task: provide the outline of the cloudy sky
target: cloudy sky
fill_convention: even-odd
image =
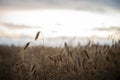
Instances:
[[[25,8],[29,9],[44,8],[65,8],[69,9],[67,8],[74,9],[79,9],[77,10],[82,9],[93,10],[104,11],[108,9],[119,10],[120,6],[119,3],[120,5],[120,0],[0,0],[0,4],[1,8],[5,9],[4,8],[8,9],[12,8],[10,9],[19,9],[17,8],[22,9],[27,9]]]
[[[43,34],[45,38],[56,37],[64,37],[62,36],[69,37],[90,37],[95,36],[100,37],[104,37],[104,38],[111,34],[114,35],[115,38],[120,38],[119,34],[120,30],[120,0],[0,0],[0,42],[3,43],[12,43],[13,41],[20,42],[30,39],[34,38],[35,34],[37,31],[41,31]]]

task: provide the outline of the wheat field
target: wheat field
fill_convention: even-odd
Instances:
[[[120,76],[120,41],[118,41],[111,46],[107,45],[91,44],[93,45],[88,44],[85,46],[81,46],[79,45],[75,47],[69,46],[69,44],[65,43],[64,42],[64,47],[60,48],[57,47],[53,48],[54,47],[37,46],[29,47],[28,44],[30,44],[30,42],[28,42],[27,47],[5,46],[1,45],[0,48],[0,80],[119,80]]]
[[[28,46],[34,42],[31,41],[27,42],[25,46],[21,47],[13,46],[15,45],[9,46],[1,45],[0,48],[0,80],[119,80],[120,78],[120,40],[113,42],[112,46],[108,45],[106,45],[94,44],[90,42],[86,45],[85,46],[81,46],[79,43],[77,46],[70,46],[68,43],[64,42],[64,47],[48,47],[43,45],[35,46]],[[36,36],[35,37],[35,41],[39,38],[40,32],[37,32]]]

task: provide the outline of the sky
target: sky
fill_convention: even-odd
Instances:
[[[120,39],[120,35],[119,37],[120,31],[120,0],[0,0],[0,44],[10,44],[15,42],[15,45],[18,41],[19,45],[23,42],[33,39],[37,31],[41,31],[44,37],[47,38],[69,37],[84,37],[95,38],[97,37],[106,38],[110,35],[111,35],[116,39]]]

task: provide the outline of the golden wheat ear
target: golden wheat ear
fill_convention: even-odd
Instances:
[[[50,56],[47,57],[52,61],[54,61],[54,58]]]
[[[35,37],[35,40],[37,40],[39,36],[40,32],[41,31],[38,31]]]
[[[31,42],[27,42],[24,48],[24,50],[27,49],[28,45],[29,46]]]

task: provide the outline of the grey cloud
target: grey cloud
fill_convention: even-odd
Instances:
[[[21,25],[10,23],[6,23],[0,22],[0,25],[7,28],[8,29],[18,29],[31,28],[42,28],[38,26],[36,26],[34,27],[26,25]]]
[[[19,34],[11,33],[10,35],[10,33],[6,31],[0,30],[0,38],[3,37],[7,37],[15,39],[18,39],[23,38],[21,39],[26,38],[31,38],[33,37],[25,34]]]
[[[105,28],[107,27],[103,27],[99,28],[96,28],[92,30],[104,31],[113,31],[120,32],[120,27],[113,27]]]
[[[99,11],[106,11],[107,8],[111,9],[115,10],[114,9],[118,10],[120,9],[120,5],[118,4],[120,4],[120,0],[0,0],[0,6],[11,7],[17,8],[17,7],[21,8],[25,7],[23,8],[27,7],[31,8],[35,7],[34,8],[38,7],[37,8],[41,7],[40,8],[44,7],[51,8],[49,7],[56,8],[66,8],[77,9],[81,9]]]
[[[47,3],[52,4],[61,2],[58,0],[1,0],[0,3],[0,5],[9,5],[7,6],[11,5],[15,6],[14,5],[23,3],[27,4],[31,3],[32,6],[32,3]]]
[[[25,3],[35,2],[40,3],[40,2],[51,3],[51,4],[56,3],[63,3],[76,2],[86,2],[99,3],[103,3],[107,4],[114,3],[112,4],[116,3],[120,3],[120,1],[118,0],[0,0],[0,4],[11,4],[24,2]]]

